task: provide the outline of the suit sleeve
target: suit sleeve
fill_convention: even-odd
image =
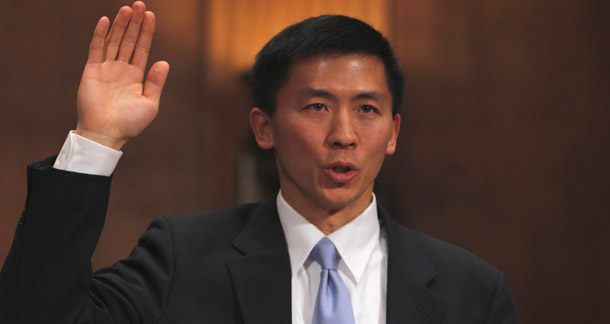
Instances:
[[[161,315],[168,297],[173,268],[171,231],[167,222],[163,218],[153,222],[129,257],[108,268],[92,274],[91,258],[104,224],[110,188],[110,177],[87,175],[57,170],[51,167],[55,158],[51,157],[28,167],[28,190],[25,209],[19,221],[11,249],[0,274],[0,314],[2,323],[154,323]]]
[[[494,296],[490,306],[486,322],[488,324],[517,324],[517,317],[512,296],[506,276],[500,271]]]

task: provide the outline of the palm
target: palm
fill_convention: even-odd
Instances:
[[[119,148],[129,139],[139,134],[155,117],[158,111],[159,99],[169,68],[166,62],[158,62],[152,66],[144,84],[143,82],[146,62],[154,28],[154,14],[145,11],[144,3],[136,2],[132,9],[128,7],[121,8],[108,36],[104,39],[108,26],[108,19],[102,18],[96,28],[90,49],[89,58],[84,70],[79,89],[77,101],[78,118],[77,133],[111,147]]]
[[[114,61],[88,65],[83,74],[78,95],[78,103],[79,125],[91,131],[104,132],[114,137],[133,137],[140,133],[156,116],[158,108],[157,104],[142,95],[143,87],[142,82],[144,72],[123,62]]]

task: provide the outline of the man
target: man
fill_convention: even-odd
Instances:
[[[156,219],[128,258],[92,274],[90,260],[103,225],[112,171],[121,154],[118,150],[131,138],[135,137],[154,119],[169,66],[166,62],[154,63],[142,85],[154,27],[154,15],[140,2],[121,8],[108,35],[109,20],[104,17],[97,23],[78,94],[78,123],[57,158],[52,157],[28,167],[28,199],[11,248],[0,277],[0,299],[6,323],[456,323],[516,323],[513,304],[504,274],[463,250],[398,225],[377,205],[372,187],[386,154],[394,154],[400,123],[399,108],[404,80],[387,41],[377,31],[357,20],[341,16],[325,16],[309,19],[285,29],[262,49],[253,68],[253,91],[256,107],[250,111],[250,122],[259,147],[275,151],[281,189],[276,198],[259,204],[248,204],[214,212]]]

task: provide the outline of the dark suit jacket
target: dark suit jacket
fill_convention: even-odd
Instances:
[[[291,273],[287,247],[274,200],[205,213],[161,218],[154,221],[143,235],[130,256],[112,266],[92,274],[90,260],[103,226],[111,178],[73,173],[52,169],[53,157],[28,167],[28,196],[25,210],[19,223],[11,250],[0,275],[0,301],[5,323],[291,323]],[[380,208],[379,215],[388,240],[387,323],[516,323],[513,302],[505,276],[499,271],[462,249],[429,237],[399,225]]]

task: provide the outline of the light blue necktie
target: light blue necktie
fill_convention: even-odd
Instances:
[[[318,264],[320,264],[322,269],[320,276],[320,283],[312,320],[312,324],[355,324],[349,292],[340,277],[336,269],[336,260],[337,250],[333,243],[326,237],[323,237],[312,250],[311,255]]]

